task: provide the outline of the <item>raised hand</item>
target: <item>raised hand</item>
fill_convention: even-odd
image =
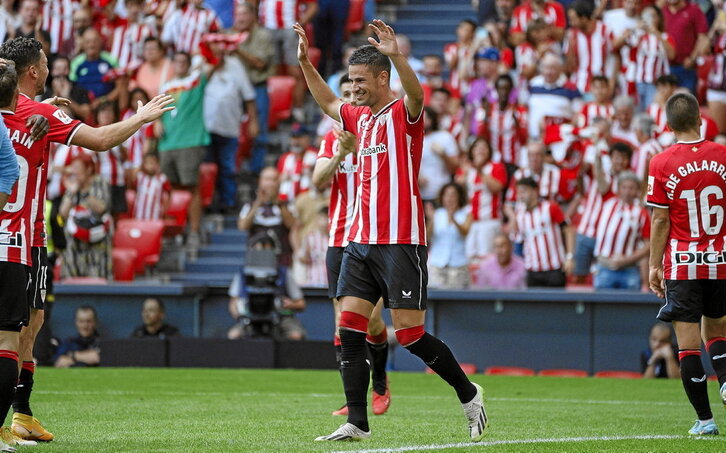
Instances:
[[[334,125],[333,132],[338,141],[338,152],[344,157],[350,153],[355,152],[356,148],[356,136],[348,131],[343,130]]]
[[[368,42],[377,48],[384,55],[391,57],[399,54],[399,51],[395,35],[395,33],[392,28],[380,20],[376,19],[369,25],[370,29],[374,32],[378,39],[378,41],[371,37],[368,38]]]
[[[297,55],[300,62],[307,61],[308,59],[308,53],[309,45],[307,37],[303,28],[299,23],[295,23],[293,26],[294,31],[296,32],[299,38],[298,51]]]
[[[161,117],[164,113],[175,109],[175,107],[169,105],[174,102],[174,98],[166,94],[159,94],[146,104],[144,105],[140,100],[138,102],[136,115],[140,115],[145,124],[151,122]]]

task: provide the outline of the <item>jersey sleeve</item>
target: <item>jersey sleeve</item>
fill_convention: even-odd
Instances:
[[[553,224],[557,224],[557,225],[565,223],[565,218],[563,213],[561,209],[557,203],[549,202],[550,216]]]
[[[346,103],[342,103],[339,110],[339,114],[343,129],[347,131],[357,135],[357,122],[364,108],[359,107],[355,107],[351,105]]]
[[[50,142],[61,143],[66,145],[70,145],[75,134],[83,124],[81,121],[71,118],[62,110],[54,106],[48,105],[42,113],[49,121],[49,130],[47,137]]]
[[[506,170],[505,166],[501,163],[493,163],[491,171],[491,176],[495,179],[502,183],[503,185],[506,184],[507,176]]]
[[[669,208],[670,202],[666,194],[665,182],[663,178],[662,165],[662,153],[653,157],[650,162],[647,186],[647,204],[654,207],[663,208]]]
[[[335,138],[332,131],[326,134],[321,143],[317,156],[317,158],[328,158],[328,159],[333,157],[333,145]]]

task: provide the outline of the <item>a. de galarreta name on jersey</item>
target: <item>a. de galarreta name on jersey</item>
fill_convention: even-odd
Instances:
[[[705,171],[709,171],[718,174],[726,182],[726,165],[713,160],[695,160],[678,167],[675,173],[671,173],[668,177],[665,186],[667,190],[666,194],[669,199],[673,200],[675,190],[677,186],[681,181],[681,178],[685,177],[693,173]]]

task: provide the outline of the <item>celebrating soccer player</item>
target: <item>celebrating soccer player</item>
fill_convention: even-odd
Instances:
[[[331,434],[315,439],[325,441],[361,439],[370,437],[366,408],[366,397],[370,371],[366,362],[366,335],[371,314],[378,299],[383,296],[384,307],[389,308],[399,343],[424,362],[454,388],[466,414],[471,438],[478,442],[483,436],[488,422],[483,403],[483,392],[480,386],[469,381],[449,348],[441,341],[423,330],[427,297],[427,256],[423,207],[417,186],[423,145],[423,90],[415,74],[398,48],[393,29],[378,19],[369,26],[379,39],[369,38],[370,44],[355,50],[348,63],[353,95],[352,105],[342,102],[325,83],[308,58],[308,42],[303,29],[298,23],[294,27],[299,37],[298,58],[310,91],[324,112],[358,137],[358,187],[353,222],[342,261],[336,295],[341,304],[339,330],[344,386],[349,414],[347,421]],[[390,88],[391,61],[398,72],[405,96],[397,100]]]
[[[33,101],[32,97],[43,93],[48,73],[47,58],[39,41],[31,38],[15,38],[0,45],[0,57],[14,62],[17,75],[18,100],[14,116],[24,121],[34,114],[41,114],[49,120],[50,129],[46,138],[51,142],[73,144],[96,151],[105,151],[124,142],[144,124],[156,120],[166,111],[174,109],[168,105],[174,100],[167,95],[159,95],[145,105],[139,104],[136,114],[124,121],[97,128],[92,127],[69,117],[61,110],[52,105]],[[12,429],[18,436],[32,440],[50,441],[54,438],[31,413],[29,400],[33,385],[35,368],[32,353],[33,345],[44,319],[44,303],[48,270],[45,234],[44,209],[49,155],[47,145],[43,154],[43,164],[40,170],[39,195],[35,212],[32,242],[32,279],[28,295],[31,310],[29,325],[23,328],[20,334],[19,357],[22,362],[17,390],[13,404],[14,412]]]
[[[726,281],[726,229],[723,224],[726,205],[726,147],[702,139],[700,134],[701,120],[698,102],[692,94],[680,93],[670,97],[665,106],[668,125],[675,135],[677,143],[663,152],[654,156],[650,162],[647,193],[647,203],[653,207],[649,280],[651,289],[660,297],[665,297],[665,303],[658,313],[658,319],[673,323],[678,343],[681,377],[686,394],[698,417],[688,434],[695,435],[715,435],[719,433],[713,417],[707,393],[707,377],[701,361],[701,339],[705,343],[720,384],[721,397],[726,405]]]

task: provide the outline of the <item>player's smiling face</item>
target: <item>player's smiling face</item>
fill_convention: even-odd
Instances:
[[[349,65],[349,77],[351,81],[352,98],[351,103],[356,106],[371,106],[375,105],[380,96],[379,92],[387,87],[388,75],[386,71],[381,71],[377,76],[365,65]]]

